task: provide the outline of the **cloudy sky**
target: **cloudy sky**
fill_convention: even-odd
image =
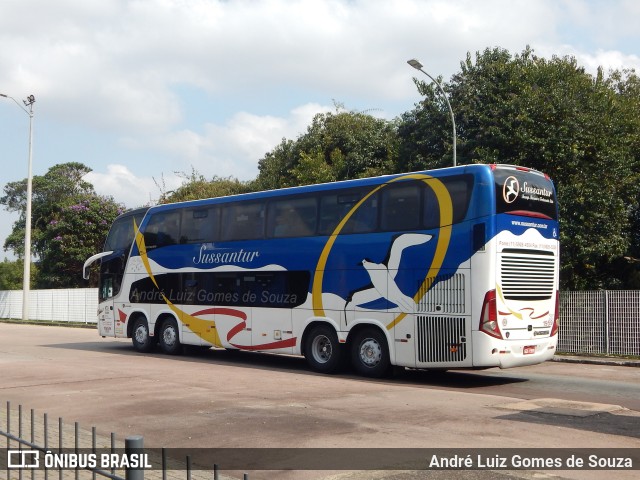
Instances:
[[[258,161],[285,137],[293,139],[304,131],[315,113],[332,110],[335,101],[351,109],[391,119],[413,108],[419,98],[411,78],[420,74],[407,65],[406,60],[417,57],[431,75],[449,80],[469,51],[473,54],[488,47],[501,47],[518,54],[529,44],[539,56],[572,55],[591,73],[599,67],[640,69],[640,3],[636,0],[335,0],[315,1],[273,0],[0,0],[0,91],[20,102],[32,93],[35,97],[33,175],[43,175],[53,165],[72,161],[84,163],[94,171],[87,177],[99,193],[110,195],[130,208],[155,202],[159,195],[158,182],[170,190],[181,183],[175,173],[196,170],[207,177],[232,175],[242,180],[256,178]],[[29,118],[12,100],[0,97],[0,187],[27,176]],[[16,217],[1,210],[0,215],[0,239],[3,243]]]

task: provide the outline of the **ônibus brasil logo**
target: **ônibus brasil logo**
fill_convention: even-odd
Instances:
[[[509,176],[505,181],[503,187],[503,198],[505,202],[509,204],[514,202],[517,198],[520,190],[520,186],[517,178],[513,176]]]

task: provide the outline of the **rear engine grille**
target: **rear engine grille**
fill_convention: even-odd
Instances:
[[[458,273],[448,276],[429,277],[420,291],[420,299],[417,306],[417,312],[421,313],[458,314],[465,314],[465,275]]]
[[[508,300],[545,300],[551,298],[554,292],[554,278],[555,256],[553,252],[549,251],[521,249],[504,249],[500,256],[500,279],[503,296]]]
[[[417,316],[417,333],[418,363],[441,362],[461,362],[465,360],[467,355],[465,325],[465,319],[461,318],[437,316]]]

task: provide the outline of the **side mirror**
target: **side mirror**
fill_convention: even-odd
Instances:
[[[113,254],[113,251],[106,251],[108,252],[103,252],[96,254],[92,256],[84,262],[83,269],[83,278],[86,280],[90,279],[89,278],[89,269],[92,264],[104,257]]]

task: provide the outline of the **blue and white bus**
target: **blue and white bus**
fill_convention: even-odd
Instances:
[[[136,350],[147,353],[158,346],[168,354],[179,353],[184,345],[303,355],[313,370],[330,374],[348,362],[359,374],[375,377],[386,375],[393,366],[429,369],[506,368],[543,362],[555,355],[558,328],[559,236],[555,188],[548,176],[528,168],[504,165],[470,165],[430,171],[393,175],[155,206],[126,213],[114,221],[103,251],[85,262],[85,276],[90,264],[100,259],[98,327],[101,336],[130,337]]]

